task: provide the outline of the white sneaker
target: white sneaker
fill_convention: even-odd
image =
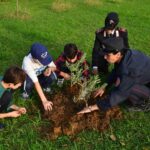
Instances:
[[[60,79],[58,79],[57,84],[59,87],[62,87],[64,82],[64,78]]]
[[[21,95],[24,100],[30,99],[29,98],[29,94],[28,96],[27,92],[23,92],[22,95]]]

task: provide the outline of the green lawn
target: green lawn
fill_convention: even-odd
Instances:
[[[23,57],[27,54],[32,43],[36,42],[40,42],[47,46],[54,59],[61,53],[65,44],[69,42],[76,43],[79,48],[80,49],[87,53],[88,60],[91,61],[91,54],[94,41],[95,30],[103,26],[106,14],[111,11],[115,11],[119,13],[120,19],[120,26],[127,28],[129,33],[129,42],[131,48],[138,49],[150,55],[150,31],[149,27],[150,21],[150,13],[149,8],[150,4],[150,0],[40,0],[19,0],[19,7],[18,18],[16,15],[16,0],[0,0],[0,74],[2,74],[7,67],[13,64],[21,66]],[[120,121],[112,121],[111,125],[111,129],[103,133],[99,133],[95,131],[86,131],[78,135],[77,140],[75,141],[70,140],[69,137],[61,137],[54,141],[50,141],[44,138],[40,132],[40,127],[50,125],[47,121],[41,119],[40,112],[36,102],[38,99],[37,95],[31,100],[25,102],[19,99],[19,91],[15,95],[16,103],[27,107],[28,112],[26,115],[16,119],[3,119],[0,121],[7,125],[4,130],[0,130],[0,150],[10,149],[11,150],[25,150],[29,149],[50,150],[52,149],[85,150],[150,150],[150,125],[149,121],[150,117],[150,113],[129,113],[123,108],[124,115],[124,119]],[[116,141],[112,141],[109,136],[112,134],[116,136]]]

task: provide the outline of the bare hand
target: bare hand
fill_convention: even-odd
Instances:
[[[98,73],[98,69],[97,68],[93,68],[92,73],[95,75],[99,74]]]
[[[45,110],[47,111],[51,111],[52,109],[53,103],[50,101],[44,101],[43,104]]]
[[[120,78],[118,77],[115,83],[115,87],[119,86],[120,82]]]
[[[13,111],[9,113],[9,117],[14,117],[15,118],[21,116],[21,113],[18,111]]]
[[[71,77],[69,74],[65,73],[64,72],[64,76],[63,76],[65,80],[69,80]]]
[[[57,70],[56,67],[50,67],[52,72],[56,71]]]
[[[81,114],[90,113],[91,111],[90,107],[86,107],[79,112],[76,114]]]
[[[22,114],[26,114],[26,108],[22,107],[21,107],[17,110]]]
[[[45,75],[43,76],[50,76],[50,75],[52,71],[50,67],[49,67],[47,68],[46,68],[43,74]]]
[[[99,110],[98,106],[95,104],[96,105],[89,106],[84,108],[84,109],[77,113],[78,114],[82,114],[89,113],[96,110]]]
[[[97,96],[101,96],[100,97],[104,94],[105,90],[106,89],[101,88],[99,89],[95,92],[94,97],[95,99]]]

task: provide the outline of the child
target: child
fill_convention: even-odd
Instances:
[[[23,70],[17,67],[10,67],[5,73],[3,77],[1,77],[0,82],[0,118],[13,117],[17,117],[21,116],[21,115],[26,113],[26,109],[23,107],[19,107],[15,105],[11,105],[10,107],[11,100],[12,102],[12,97],[13,93],[12,91],[19,88],[25,80],[25,74]],[[8,110],[8,109],[12,109],[13,111],[8,112],[4,112]]]
[[[79,50],[78,49],[76,45],[71,43],[67,44],[66,44],[64,48],[64,51],[58,58],[55,62],[55,63],[57,67],[57,72],[58,78],[62,78],[66,80],[69,80],[71,78],[70,71],[67,67],[66,65],[66,61],[67,62],[72,64],[75,63],[79,60],[80,60],[83,55],[83,53]],[[89,70],[87,69],[88,64],[86,60],[84,60],[83,64],[82,62],[83,72],[83,77],[88,78],[89,76]]]
[[[53,81],[57,79],[57,78],[54,72],[56,69],[56,67],[53,61],[51,56],[50,56],[46,47],[39,43],[34,43],[31,47],[31,49],[28,55],[24,57],[23,63],[22,67],[25,71],[27,75],[26,80],[24,84],[24,91],[22,95],[22,96],[24,99],[28,99],[31,94],[33,87],[34,86],[41,100],[45,110],[52,110],[52,102],[47,100],[47,99],[43,91],[50,92],[50,86]]]

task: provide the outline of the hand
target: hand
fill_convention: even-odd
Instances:
[[[90,113],[91,112],[99,109],[97,105],[95,104],[96,105],[89,106],[84,108],[84,109],[77,113],[77,114],[81,114]]]
[[[18,109],[19,113],[24,114],[26,114],[26,109],[27,108],[21,107]]]
[[[50,67],[49,67],[47,68],[46,68],[43,74],[45,75],[43,76],[50,76],[50,75],[52,71]]]
[[[47,101],[47,100],[43,102],[44,109],[47,111],[51,111],[52,109],[53,103],[51,101]]]
[[[86,107],[79,112],[76,114],[81,114],[90,113],[91,111],[90,107]]]
[[[13,111],[9,113],[9,117],[14,117],[15,118],[21,116],[21,113],[18,111]]]
[[[50,67],[52,72],[56,71],[57,70],[56,67]]]
[[[98,69],[97,68],[93,68],[92,73],[95,75],[99,74],[98,73]]]
[[[115,83],[115,87],[119,86],[120,82],[120,78],[118,77]]]
[[[94,97],[95,99],[97,96],[101,96],[100,97],[104,94],[105,90],[106,89],[101,88],[99,89],[95,92]]]
[[[71,77],[69,74],[65,73],[64,74],[63,76],[65,80],[69,80]]]

